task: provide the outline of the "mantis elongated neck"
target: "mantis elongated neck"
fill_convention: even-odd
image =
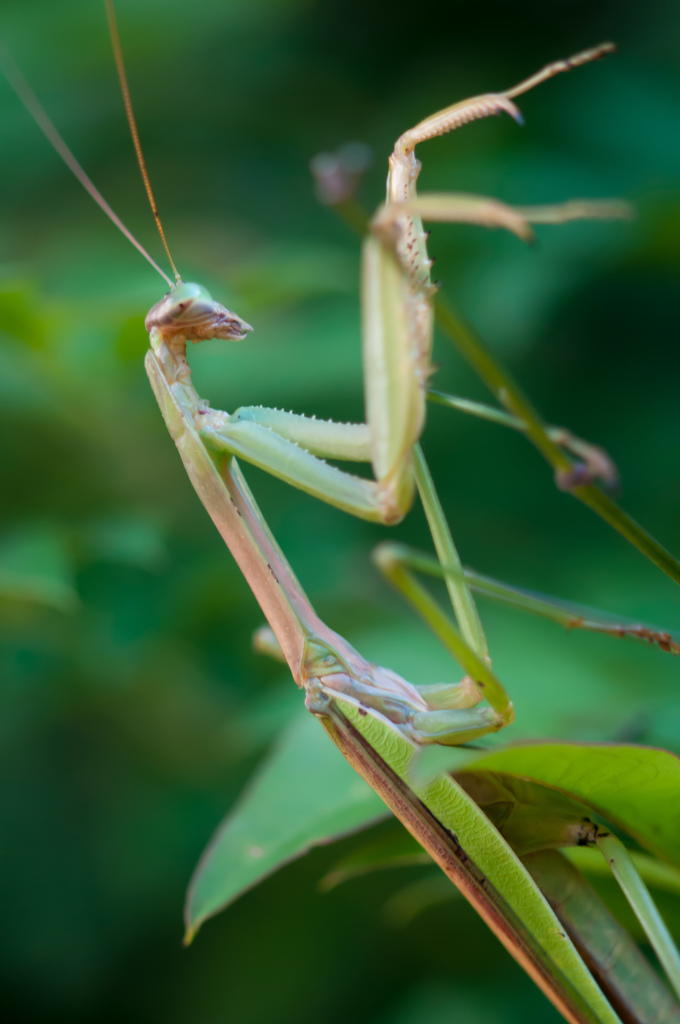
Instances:
[[[159,330],[155,328],[150,331],[151,348],[146,358],[146,369],[169,431],[178,448],[185,467],[194,487],[245,577],[274,633],[297,684],[302,687],[308,671],[306,663],[310,650],[328,646],[359,677],[366,671],[367,663],[349,643],[323,623],[312,607],[293,571],[270,531],[235,460],[227,456],[211,455],[202,443],[199,433],[200,416],[209,408],[194,389],[185,355],[185,342],[175,336],[169,346]]]

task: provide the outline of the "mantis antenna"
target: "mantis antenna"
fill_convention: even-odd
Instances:
[[[124,64],[121,44],[116,20],[113,0],[106,0],[106,7],[112,44],[127,117],[134,146],[145,187],[156,224],[164,247],[175,277],[176,284],[180,284],[182,279],[172,258],[158,211],[146,167],[134,115]]]
[[[58,154],[86,190],[102,210],[122,233],[172,288],[173,282],[130,231],[107,202],[86,173],[61,136],[8,50],[0,42],[0,67],[10,86]],[[170,255],[153,201],[152,206],[177,282],[181,280]],[[150,192],[145,169],[142,165],[148,192]],[[140,146],[137,139],[136,149]],[[137,137],[136,128],[133,137]]]

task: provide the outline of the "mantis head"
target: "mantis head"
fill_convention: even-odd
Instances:
[[[154,327],[167,340],[179,337],[195,342],[216,338],[241,341],[253,328],[238,316],[219,303],[214,301],[206,289],[198,284],[181,282],[152,307],[145,320],[145,328],[150,332]]]

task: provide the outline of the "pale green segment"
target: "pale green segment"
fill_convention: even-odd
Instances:
[[[680,895],[680,870],[662,862],[646,854],[631,852],[630,856],[640,876],[647,885],[655,889]],[[599,876],[610,877],[610,869],[596,849],[583,847],[574,847],[564,851],[564,856],[582,872]]]
[[[424,404],[424,396],[415,374],[418,361],[417,342],[409,306],[409,291],[403,273],[396,261],[376,238],[370,237],[363,242],[362,265],[362,326],[366,416],[372,440],[372,460],[375,474],[380,480],[389,475],[409,453],[422,428]]]
[[[361,423],[336,423],[281,410],[257,407],[240,407],[233,415],[232,420],[243,420],[257,423],[273,431],[281,437],[296,443],[312,454],[322,458],[363,462],[371,462],[371,445],[368,425]]]
[[[488,659],[488,648],[481,620],[464,574],[463,568],[445,515],[435,488],[434,483],[420,446],[416,445],[414,451],[414,471],[418,490],[428,522],[431,534],[444,575],[448,592],[463,638],[481,660]]]
[[[411,782],[411,788],[441,824],[453,833],[466,854],[487,878],[519,918],[549,959],[578,992],[600,1024],[620,1024],[619,1019],[603,995],[546,901],[524,867],[488,820],[472,801],[448,775],[439,775],[422,785]],[[396,775],[403,779],[408,777],[410,763],[414,755],[414,747],[395,729],[373,715],[363,715],[355,705],[341,698],[334,698],[338,708]]]
[[[530,854],[523,862],[580,947],[587,951],[589,961],[595,964],[600,978],[604,977],[625,1005],[631,1018],[640,1024],[680,1024],[680,1007],[675,1003],[666,987],[629,935],[607,908],[593,888],[563,855],[553,850]],[[576,848],[579,853],[585,848]]]
[[[344,511],[370,521],[380,522],[385,520],[380,508],[378,486],[375,481],[364,479],[342,471],[324,462],[267,427],[246,419],[241,420],[231,417],[218,426],[206,426],[200,431],[202,440],[211,450],[235,455],[315,497],[327,502]]]
[[[677,995],[680,996],[680,956],[667,927],[625,847],[617,837],[611,834],[598,836],[597,843],[646,935],[667,976]]]

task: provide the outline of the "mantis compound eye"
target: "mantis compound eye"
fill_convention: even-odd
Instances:
[[[215,304],[212,298],[205,288],[197,284],[189,283],[181,283],[165,297],[173,303],[168,309],[169,315],[177,320],[209,317]]]
[[[196,342],[202,340],[218,338],[230,340],[242,340],[253,328],[234,313],[212,299],[208,291],[201,285],[194,283],[180,283],[150,310],[145,322],[147,330],[155,328],[166,338],[179,337]]]

